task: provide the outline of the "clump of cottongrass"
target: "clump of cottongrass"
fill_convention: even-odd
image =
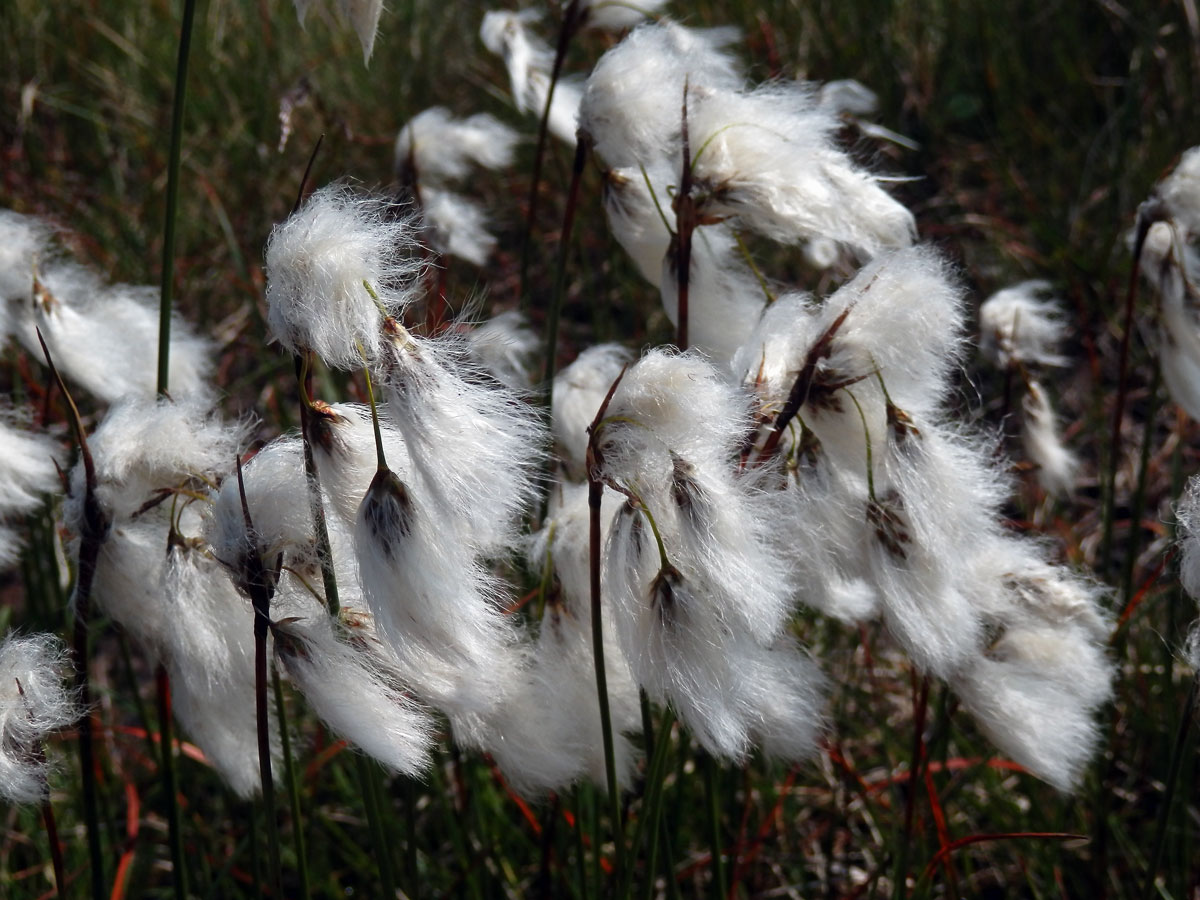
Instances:
[[[496,245],[496,238],[487,231],[485,212],[474,200],[448,189],[449,185],[466,177],[473,165],[487,170],[510,166],[518,137],[516,132],[485,112],[458,120],[442,107],[433,107],[418,114],[401,129],[395,145],[395,167],[403,182],[411,186],[420,207],[431,245],[440,253],[457,256],[477,265],[483,265]]]
[[[28,804],[43,801],[48,793],[47,778],[52,769],[42,746],[52,734],[72,725],[84,712],[74,695],[66,684],[71,667],[66,651],[54,636],[46,634],[19,636],[10,632],[0,644],[0,797],[11,804]]]
[[[743,759],[754,743],[762,743],[770,753],[793,759],[812,753],[820,727],[821,676],[814,665],[782,634],[792,592],[787,565],[770,540],[770,526],[755,501],[753,482],[738,476],[737,459],[751,426],[749,398],[727,384],[716,369],[698,357],[651,351],[625,373],[593,435],[594,477],[628,498],[614,522],[606,545],[606,592],[612,603],[622,645],[638,683],[658,702],[670,702],[708,751],[728,759]]]
[[[258,788],[257,744],[253,707],[252,613],[201,541],[207,492],[225,475],[245,438],[245,426],[221,421],[202,400],[129,399],[113,406],[89,441],[96,474],[94,498],[104,522],[92,591],[93,602],[130,634],[149,658],[163,663],[172,677],[174,709],[185,729],[235,791],[246,797]],[[89,529],[83,463],[73,468],[63,517],[69,530],[79,536]]]
[[[486,48],[503,59],[509,75],[512,96],[519,111],[539,117],[543,114],[550,90],[554,54],[550,47],[529,29],[542,16],[538,10],[531,8],[517,12],[494,10],[486,13],[481,24],[480,37]],[[578,79],[560,77],[555,84],[548,117],[548,131],[570,146],[575,144],[579,108],[582,95],[582,85]]]
[[[41,219],[0,210],[0,242],[6,248],[0,252],[0,295],[5,311],[0,320],[7,323],[0,336],[10,328],[25,349],[36,359],[42,359],[39,330],[62,376],[107,404],[129,395],[151,396],[156,388],[159,300],[157,287],[108,284],[92,270],[66,259],[54,240],[54,230]],[[206,394],[212,366],[212,345],[176,315],[172,322],[169,375],[172,388],[180,395]]]
[[[599,701],[596,686],[590,611],[588,605],[589,578],[587,485],[566,483],[555,490],[545,525],[530,541],[526,556],[531,570],[541,573],[543,612],[536,642],[530,652],[530,661],[512,698],[490,718],[484,745],[515,789],[531,797],[562,789],[584,777],[603,787],[607,782]],[[623,787],[630,785],[637,754],[627,736],[641,728],[638,692],[628,665],[615,640],[605,642],[604,655],[609,709],[612,716],[616,781]],[[620,498],[609,492],[601,514],[603,536],[607,533]],[[602,621],[606,634],[615,634],[613,618],[605,606]]]
[[[355,192],[344,186],[332,185],[313,193],[293,215],[273,229],[266,250],[268,320],[274,339],[293,354],[311,350],[332,367],[355,370],[377,355],[382,345],[382,324],[386,316],[400,315],[415,299],[413,287],[422,267],[418,252],[414,221],[387,201]]]

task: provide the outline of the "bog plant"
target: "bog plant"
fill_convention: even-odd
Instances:
[[[529,313],[486,316],[487,299],[447,296],[446,258],[484,268],[501,245],[484,206],[460,184],[512,166],[519,132],[486,112],[460,118],[441,105],[413,116],[395,139],[395,189],[301,182],[295,207],[266,241],[262,353],[292,357],[292,431],[276,427],[277,413],[222,401],[218,344],[142,288],[111,284],[66,254],[42,219],[0,212],[0,326],[58,377],[73,441],[45,411],[15,403],[0,425],[0,564],[40,557],[72,572],[75,687],[65,686],[65,655],[52,636],[9,637],[0,649],[0,793],[13,803],[43,803],[60,895],[70,894],[51,811],[52,735],[78,722],[93,894],[104,875],[93,722],[116,714],[91,692],[88,630],[130,642],[129,674],[156,666],[164,795],[177,798],[171,718],[236,797],[265,805],[266,870],[255,883],[275,896],[310,890],[302,843],[284,860],[274,790],[286,786],[294,841],[304,841],[303,791],[324,776],[293,741],[319,727],[352,747],[382,893],[396,895],[388,786],[368,756],[402,787],[407,820],[404,889],[413,896],[436,859],[417,860],[417,791],[455,790],[458,815],[473,816],[462,760],[482,760],[514,809],[543,809],[541,891],[593,896],[674,895],[682,862],[663,794],[707,791],[708,859],[694,859],[717,897],[736,892],[718,806],[722,770],[767,771],[822,759],[853,769],[837,746],[845,687],[826,673],[827,634],[857,634],[913,679],[913,751],[888,872],[874,877],[897,897],[928,882],[955,849],[938,825],[940,854],[922,874],[909,868],[919,771],[940,817],[928,747],[946,743],[952,714],[969,715],[1008,767],[1075,793],[1094,769],[1121,660],[1111,590],[1047,541],[1012,524],[1019,481],[996,435],[963,409],[958,386],[970,359],[972,294],[945,250],[922,239],[921,220],[892,193],[894,177],[860,164],[843,141],[848,121],[868,139],[917,144],[868,120],[876,98],[859,83],[747,82],[731,29],[699,29],[661,18],[661,4],[567,3],[553,51],[534,10],[486,12],[479,38],[506,66],[514,108],[542,124],[524,239],[529,253],[547,133],[576,150],[552,297]],[[1050,373],[1068,367],[1067,317],[1038,280],[1000,290],[979,308],[979,344],[1022,422],[1019,448],[1044,497],[1070,498],[1085,476],[1051,403]],[[1200,150],[1189,151],[1143,207],[1131,246],[1157,300],[1148,322],[1168,390],[1188,415],[1200,416],[1200,326],[1195,317]],[[599,171],[608,226],[675,330],[671,344],[595,343],[559,367],[558,327],[579,194],[589,164]],[[586,79],[562,74],[571,41],[586,27],[613,35]],[[369,59],[382,5],[340,2]],[[1182,508],[1184,587],[1195,591],[1195,488]],[[187,894],[184,824],[170,805],[173,889]],[[821,274],[816,290],[788,283],[771,266],[791,254]],[[22,520],[50,497],[57,531],[23,539]],[[1034,813],[1025,838],[1073,837]],[[930,692],[944,685],[933,735],[924,734]],[[860,714],[886,716],[888,697],[859,701]],[[557,852],[553,829],[561,817],[576,837]],[[1105,485],[1110,519],[1117,485],[1114,462]]]

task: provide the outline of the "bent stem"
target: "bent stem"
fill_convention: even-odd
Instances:
[[[611,714],[609,703],[605,665],[601,597],[601,506],[605,486],[600,476],[602,460],[597,442],[599,428],[613,396],[625,373],[624,367],[610,387],[588,431],[587,467],[589,518],[589,573],[594,662],[601,724],[611,822],[614,840],[614,866],[612,884],[622,885],[625,872],[625,848],[622,813],[616,776],[615,754]]]
[[[100,551],[108,529],[108,519],[96,496],[97,478],[93,460],[77,407],[53,361],[41,333],[38,329],[37,336],[54,380],[67,402],[71,427],[80,449],[80,459],[84,467],[85,489],[77,571],[73,595],[74,616],[72,656],[75,669],[74,690],[85,713],[78,725],[80,762],[90,867],[90,887],[93,900],[101,900],[106,896],[97,791],[93,709],[89,672],[90,607],[92,590]]]
[[[560,240],[553,297],[547,314],[544,380],[546,387],[546,405],[549,406],[555,371],[559,320],[565,289],[567,264],[581,181],[585,166],[588,147],[586,139],[581,136],[577,141],[569,190]]]

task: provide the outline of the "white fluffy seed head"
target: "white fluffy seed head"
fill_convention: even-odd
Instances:
[[[518,136],[514,130],[488,113],[480,113],[464,118],[455,118],[445,106],[428,108],[412,118],[399,132],[395,146],[395,164],[397,172],[414,174],[422,186],[460,180],[466,177],[472,166],[495,170],[511,165]]]
[[[537,357],[542,348],[542,339],[529,325],[523,314],[514,310],[501,313],[483,322],[466,334],[466,338],[470,353],[474,360],[493,377],[508,388],[523,393],[532,391],[534,384]]]
[[[12,804],[36,803],[46,797],[49,766],[42,745],[52,733],[70,726],[83,712],[75,696],[65,685],[71,668],[67,653],[56,637],[48,634],[21,636],[9,633],[0,644],[0,797]]]
[[[0,209],[0,311],[0,323],[7,318],[9,301],[29,300],[36,266],[45,266],[55,253],[54,228],[37,217],[22,214],[6,209]],[[0,327],[0,338],[7,336],[7,329]]]
[[[999,291],[982,304],[979,311],[981,347],[985,355],[1001,368],[1007,368],[1015,364],[1028,365],[1063,366],[1069,361],[1058,352],[1066,331],[1066,324],[1057,301],[1042,296],[1051,288],[1048,282],[1032,279]]]
[[[362,368],[364,353],[369,361],[377,355],[381,342],[381,326],[385,315],[397,315],[414,300],[413,284],[421,269],[415,226],[408,213],[380,199],[357,193],[344,186],[334,184],[313,193],[295,214],[274,228],[266,248],[268,321],[274,338],[294,354],[311,348],[330,366],[351,370]]]
[[[1189,481],[1186,489],[1177,506],[1176,518],[1180,528],[1179,540],[1181,553],[1180,566],[1180,578],[1185,591],[1200,605],[1200,477],[1193,477]]]
[[[44,495],[58,489],[59,483],[55,462],[65,459],[61,447],[48,435],[30,430],[16,413],[0,411],[0,516],[22,514],[33,510],[42,502]]]
[[[39,360],[43,356],[36,332],[39,328],[58,370],[67,381],[78,385],[108,404],[130,395],[153,396],[156,389],[157,353],[159,325],[159,289],[147,286],[104,285],[99,277],[77,264],[57,262],[41,270],[33,291],[34,302],[21,310],[16,325],[17,336],[27,351]],[[169,373],[171,393],[180,396],[204,396],[211,392],[208,381],[213,364],[211,342],[197,335],[189,324],[173,316]]]
[[[113,519],[126,519],[162,491],[190,490],[219,479],[221,473],[229,471],[246,436],[248,423],[226,423],[214,414],[211,405],[202,400],[132,397],[112,406],[88,441],[96,468],[98,498]],[[84,470],[81,462],[71,471],[70,494],[64,513],[68,526],[78,531],[84,492]],[[163,509],[172,507],[169,494]]]
[[[804,85],[768,85],[747,93],[730,90],[696,92],[694,102],[689,88],[689,138],[694,157],[693,173],[702,214],[735,218],[743,226],[781,243],[799,243],[822,236],[853,248],[863,258],[911,245],[917,232],[912,214],[880,187],[878,180],[858,167],[831,142],[837,120],[817,104],[810,88]]]
[[[1171,218],[1192,235],[1200,235],[1200,147],[1194,147],[1184,152],[1179,162],[1171,174],[1158,185],[1156,192],[1165,205]]]
[[[429,768],[434,722],[428,711],[411,699],[380,656],[372,652],[369,645],[356,643],[349,634],[338,634],[338,628],[323,610],[309,608],[308,615],[290,618],[276,628],[274,647],[290,679],[316,713],[333,730],[392,771],[411,777],[418,777]]]
[[[636,4],[628,3],[623,0],[586,0],[579,5],[583,8],[584,22],[586,27],[598,30],[617,32],[633,27],[647,17],[654,18],[666,4],[667,0],[640,0]]]
[[[1045,391],[1037,381],[1030,381],[1022,401],[1023,423],[1022,439],[1028,457],[1037,467],[1037,478],[1044,490],[1053,495],[1066,495],[1073,490],[1078,474],[1080,463],[1076,454],[1064,444],[1060,434],[1056,414]]]
[[[393,326],[380,380],[388,400],[388,416],[404,437],[415,472],[423,482],[421,490],[447,523],[455,523],[463,540],[483,556],[502,556],[514,548],[523,515],[535,498],[548,438],[541,413],[515,393],[476,369],[465,338],[448,332],[434,339],[414,338],[398,326]]]
[[[603,344],[585,349],[571,364],[563,368],[554,378],[551,416],[553,433],[568,472],[579,478],[584,477],[585,456],[589,439],[587,429],[592,423],[609,388],[626,365],[631,361],[632,355],[627,349],[617,344]]]
[[[538,10],[531,8],[517,12],[494,10],[486,13],[481,24],[480,36],[486,48],[504,60],[510,79],[511,91],[517,108],[524,113],[541,116],[549,95],[553,53],[545,42],[530,31],[530,25],[542,17]],[[575,144],[579,109],[582,96],[582,83],[577,79],[560,76],[554,87],[548,122],[549,131],[569,146]]]
[[[658,24],[640,26],[600,58],[589,77],[580,109],[580,125],[593,141],[597,154],[612,167],[626,167],[637,173],[639,164],[650,167],[664,161],[675,167],[679,158],[678,146],[684,81],[697,90],[717,87],[736,88],[742,78],[736,61],[720,48],[732,38],[727,30],[698,31],[665,21]]]
[[[440,254],[454,256],[478,266],[484,266],[497,245],[497,238],[488,231],[487,217],[482,207],[466,196],[453,192],[424,185],[421,190],[421,218],[426,228],[430,246]]]

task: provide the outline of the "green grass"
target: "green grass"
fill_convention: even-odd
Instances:
[[[1147,422],[1153,362],[1136,334],[1114,512],[1113,609],[1147,588],[1114,651],[1119,663],[1116,703],[1105,713],[1106,745],[1078,796],[1068,797],[1004,765],[940,685],[930,686],[920,774],[910,800],[915,682],[905,661],[880,631],[855,632],[808,613],[795,626],[834,684],[827,748],[817,760],[791,770],[756,757],[743,769],[721,768],[712,780],[712,822],[700,752],[677,726],[667,734],[655,874],[645,840],[630,861],[635,896],[651,896],[652,874],[663,879],[661,896],[712,896],[712,831],[726,849],[725,877],[738,896],[909,896],[892,878],[901,859],[915,897],[984,897],[1140,897],[1174,739],[1191,680],[1178,652],[1196,608],[1179,590],[1172,565],[1155,577],[1173,537],[1171,505],[1186,477],[1200,469],[1200,429],[1163,401]],[[693,21],[742,27],[741,50],[754,77],[858,78],[880,93],[881,122],[920,141],[919,152],[856,148],[886,171],[920,177],[897,188],[916,214],[923,236],[945,249],[980,296],[1022,277],[1049,277],[1073,311],[1072,367],[1055,384],[1089,477],[1070,502],[1041,505],[1028,475],[1007,513],[1055,543],[1065,560],[1095,570],[1102,526],[1100,499],[1128,255],[1122,240],[1138,203],[1183,149],[1200,142],[1200,36],[1190,31],[1183,4],[924,2],[697,2]],[[457,305],[480,293],[486,311],[523,306],[540,328],[551,300],[571,151],[551,143],[527,298],[516,297],[524,199],[536,125],[511,110],[503,68],[476,39],[483,8],[473,3],[397,2],[385,16],[369,69],[351,32],[330,13],[314,10],[304,31],[287,2],[208,0],[199,4],[185,122],[175,287],[178,309],[223,342],[219,377],[227,412],[259,411],[264,438],[296,423],[291,361],[264,345],[262,248],[272,225],[287,215],[313,145],[325,135],[311,182],[348,178],[373,186],[391,181],[391,140],[407,117],[435,103],[465,114],[485,109],[521,126],[528,138],[515,172],[471,184],[494,212],[502,247],[483,272],[452,264],[448,281]],[[115,280],[155,284],[160,272],[171,100],[182,4],[13,0],[0,6],[0,202],[62,224],[79,256]],[[442,746],[437,764],[421,784],[363,771],[289,694],[302,825],[279,798],[285,896],[297,896],[296,830],[302,827],[311,896],[381,896],[384,877],[415,897],[602,897],[603,869],[613,861],[606,794],[586,785],[543,805],[518,806],[486,760]],[[101,759],[100,804],[108,880],[123,873],[123,897],[169,897],[173,885],[155,733],[152,667],[101,621],[94,627]],[[635,347],[671,339],[654,290],[639,280],[604,226],[596,171],[587,171],[570,253],[559,343],[562,361],[597,340],[620,339]],[[193,897],[250,897],[268,879],[262,813],[229,795],[211,770],[185,753],[178,757],[183,837]],[[54,514],[46,509],[29,519],[30,551],[0,591],[0,613],[22,628],[65,630],[65,600],[50,551]],[[1198,882],[1195,734],[1184,747],[1175,803],[1165,823],[1160,896],[1185,898]],[[50,887],[46,841],[36,809],[1,809],[0,896],[42,897]],[[83,896],[87,876],[77,763],[67,761],[52,785],[74,895]],[[961,377],[957,402],[964,416],[998,426],[1000,381],[974,366]],[[1072,832],[1089,841],[995,839],[962,847],[917,881],[940,847],[938,818],[948,840],[1023,832]],[[0,378],[16,399],[37,392],[39,369],[10,348]],[[798,254],[766,249],[762,267],[781,281],[817,287]],[[573,45],[566,70],[582,72],[606,44],[591,36]],[[280,98],[301,91],[287,145],[280,151]],[[376,804],[392,877],[374,851],[366,805]],[[1141,520],[1129,521],[1146,436]],[[634,795],[626,813],[636,823],[645,804]],[[74,761],[68,737],[51,754]],[[330,397],[352,389],[330,377]]]

